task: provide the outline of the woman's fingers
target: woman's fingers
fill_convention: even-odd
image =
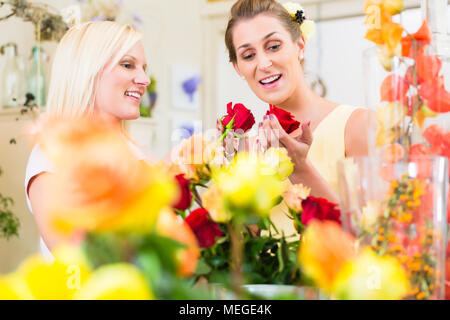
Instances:
[[[292,138],[283,128],[276,117],[277,116],[271,115],[270,116],[269,121],[272,131],[275,132],[276,136],[278,137],[279,141],[282,145],[283,146],[287,148],[294,148],[295,146],[295,139]]]
[[[296,136],[296,140],[309,146],[311,146],[311,145],[313,141],[313,135],[310,126],[311,121],[307,121],[307,122],[301,124],[302,132],[302,134],[297,137]]]

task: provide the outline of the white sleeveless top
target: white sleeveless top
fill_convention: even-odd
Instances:
[[[25,191],[27,204],[31,214],[33,214],[31,205],[28,194],[28,188],[30,180],[34,177],[42,173],[47,172],[54,172],[53,167],[49,160],[41,150],[37,144],[32,150],[28,160],[25,176]],[[148,160],[152,158],[152,157],[133,142],[127,139],[127,142],[131,150],[135,155],[138,160]],[[40,245],[41,251],[45,259],[52,263],[53,257],[50,251],[41,237],[40,240]]]

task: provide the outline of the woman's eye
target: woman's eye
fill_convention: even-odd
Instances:
[[[246,60],[247,60],[251,59],[254,55],[252,52],[251,54],[247,54],[243,55],[243,59]]]
[[[278,49],[280,46],[280,44],[277,44],[269,46],[269,49],[273,51]]]
[[[132,69],[133,68],[133,64],[132,64],[128,62],[125,62],[121,63],[121,65],[122,66],[128,69]]]

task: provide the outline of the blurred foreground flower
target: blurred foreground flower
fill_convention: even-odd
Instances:
[[[92,275],[75,295],[75,299],[82,300],[147,300],[154,299],[154,297],[143,274],[133,265],[125,263],[118,263],[99,267]]]
[[[404,298],[408,294],[409,282],[406,273],[399,261],[392,257],[386,256],[381,257],[375,254],[371,249],[367,248],[360,253],[356,258],[344,264],[336,277],[333,292],[335,297],[339,299],[354,300],[395,300]]]
[[[178,275],[183,276],[189,276],[193,274],[196,268],[198,259],[200,255],[200,251],[198,247],[198,243],[195,235],[189,226],[185,221],[179,220],[178,216],[169,209],[166,209],[161,211],[157,221],[156,230],[159,234],[175,240],[187,246],[178,250],[175,259],[178,264]]]
[[[286,180],[290,176],[294,169],[294,165],[290,158],[286,149],[284,148],[275,148],[271,147],[265,152],[261,158],[261,163],[264,165],[262,173],[270,175],[277,175],[280,180]]]
[[[333,287],[336,276],[345,262],[356,256],[356,243],[353,237],[343,231],[339,225],[332,221],[320,221],[314,220],[305,231],[303,240],[300,246],[299,255],[299,259],[304,273],[308,276],[322,289],[328,293],[332,292]]]
[[[94,231],[106,231],[125,230],[137,232],[147,232],[154,224],[160,210],[171,202],[176,194],[176,189],[173,181],[162,167],[150,166],[143,161],[137,160],[125,138],[118,127],[112,123],[84,118],[83,119],[50,121],[45,124],[38,137],[40,146],[55,167],[55,173],[49,174],[45,197],[49,211],[49,225],[61,233],[70,233],[75,230]]]
[[[8,275],[0,276],[0,299],[15,299],[60,300],[73,299],[75,295],[80,289],[90,276],[91,271],[83,254],[79,248],[73,247],[64,246],[56,248],[53,253],[56,260],[52,263],[48,263],[41,255],[34,255],[23,261],[16,271]]]
[[[256,215],[267,216],[270,210],[274,205],[276,200],[281,196],[284,190],[283,183],[276,174],[266,174],[267,167],[264,161],[257,155],[243,152],[238,154],[231,164],[229,168],[223,169],[219,171],[214,175],[214,179],[223,196],[223,200],[230,211],[255,213]]]

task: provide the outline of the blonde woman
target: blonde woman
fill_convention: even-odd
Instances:
[[[54,59],[47,101],[47,116],[58,118],[76,118],[80,116],[90,116],[108,120],[118,124],[122,120],[130,120],[138,118],[140,114],[139,109],[140,101],[150,81],[146,73],[147,65],[143,45],[141,41],[142,34],[129,26],[109,21],[87,22],[73,27],[65,34],[58,46]],[[46,228],[43,189],[47,177],[53,171],[52,165],[36,145],[31,153],[26,170],[25,187],[28,205],[35,218],[36,223],[41,235],[41,249],[50,257],[48,248],[52,248],[63,239]],[[124,135],[131,149],[138,159],[144,159],[145,154]]]

